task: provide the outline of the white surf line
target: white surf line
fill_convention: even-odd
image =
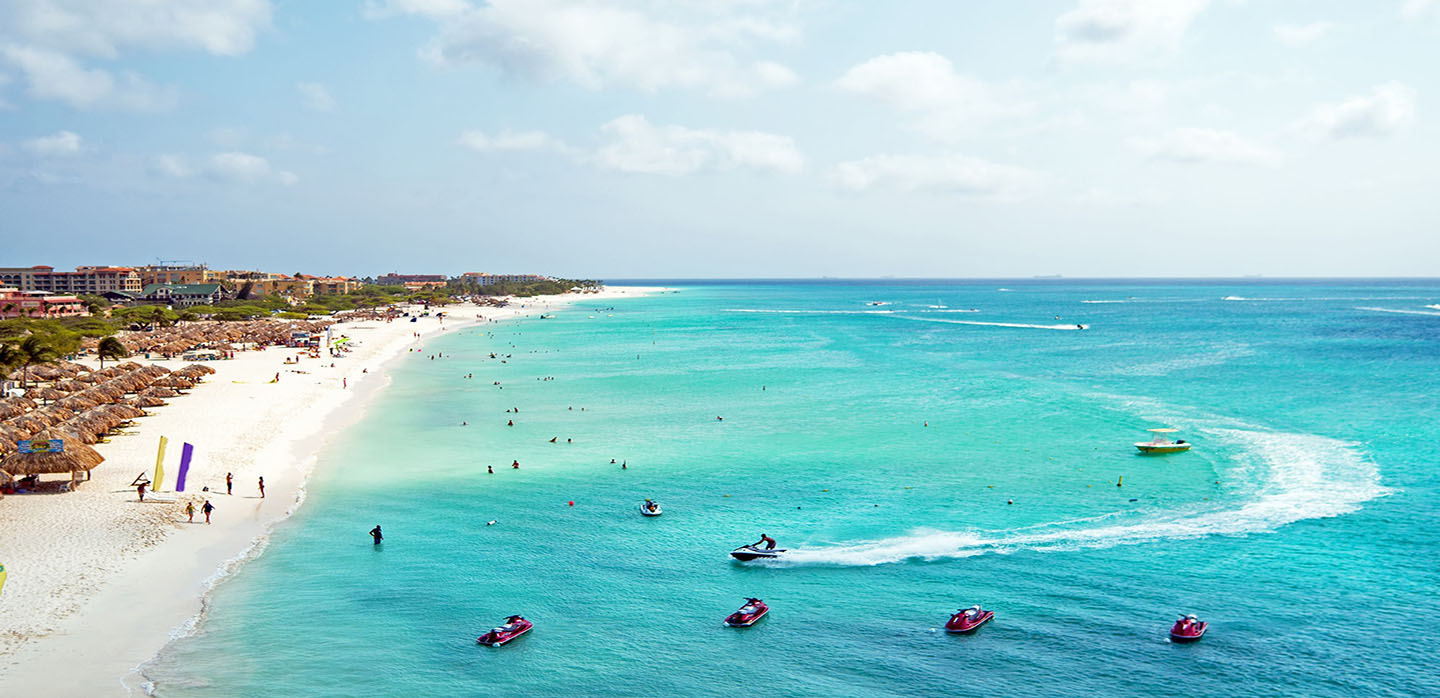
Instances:
[[[1339,516],[1357,510],[1361,504],[1389,493],[1380,483],[1378,467],[1358,453],[1357,444],[1315,435],[1214,428],[1206,432],[1244,445],[1239,465],[1226,475],[1236,480],[1252,478],[1258,470],[1264,478],[1251,489],[1256,495],[1229,508],[1209,508],[1200,502],[1185,509],[1132,515],[1117,512],[1122,522],[1099,524],[1113,514],[1077,520],[1100,525],[1065,526],[1068,521],[998,531],[959,531],[919,530],[907,535],[872,541],[794,550],[771,565],[873,566],[913,559],[934,560],[1027,550],[1045,552],[1105,548],[1117,545],[1221,535],[1244,535],[1269,532],[1298,521]]]
[[[916,317],[904,315],[895,315],[894,318],[910,320],[950,324],[1017,328],[1038,329],[1061,331],[1075,331],[1085,329],[1089,329],[1089,325],[1077,324],[1055,324],[1051,325],[1016,323],[953,320],[935,318]]]
[[[1382,308],[1378,307],[1357,307],[1354,309],[1365,311],[1388,313],[1413,315],[1436,316],[1440,316],[1440,311],[1415,310]],[[1440,307],[1440,306],[1425,306],[1428,307]]]

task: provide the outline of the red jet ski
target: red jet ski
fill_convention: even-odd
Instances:
[[[762,600],[754,598],[748,598],[743,606],[725,619],[724,625],[728,627],[749,627],[768,613],[769,608]]]
[[[507,618],[504,624],[491,630],[478,638],[477,643],[487,646],[499,647],[525,634],[533,628],[533,623],[518,615],[514,615]]]
[[[991,620],[995,615],[992,611],[982,609],[978,604],[969,608],[957,611],[946,624],[945,629],[947,633],[963,634],[973,632],[985,623]]]
[[[1181,643],[1195,642],[1202,638],[1208,629],[1208,623],[1200,621],[1192,614],[1180,616],[1168,633],[1172,642]]]

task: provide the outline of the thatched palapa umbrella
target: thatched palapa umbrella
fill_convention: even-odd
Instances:
[[[160,398],[141,395],[138,395],[126,401],[127,404],[142,408],[152,408],[167,405],[166,401]]]
[[[26,395],[32,399],[38,398],[47,401],[61,399],[68,394],[51,387],[43,387],[41,388],[34,388],[26,391]]]

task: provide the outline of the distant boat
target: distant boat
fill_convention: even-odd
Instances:
[[[1191,444],[1182,439],[1178,440],[1171,440],[1167,435],[1179,431],[1173,428],[1156,428],[1147,430],[1153,434],[1151,441],[1134,443],[1135,447],[1143,454],[1162,454],[1182,452],[1190,450]]]
[[[890,305],[890,302],[878,301],[872,301],[867,303],[867,305],[872,306],[883,306]]]

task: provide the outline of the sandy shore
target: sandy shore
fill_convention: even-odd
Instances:
[[[0,595],[0,686],[4,695],[93,696],[144,694],[136,669],[199,617],[209,588],[237,565],[259,553],[271,527],[294,511],[304,499],[304,484],[321,448],[361,413],[367,398],[388,383],[387,363],[434,336],[478,323],[647,293],[648,288],[609,288],[597,295],[522,298],[505,309],[450,305],[446,319],[346,322],[334,330],[351,338],[353,351],[342,358],[302,359],[298,365],[283,363],[298,352],[281,348],[241,353],[233,360],[209,363],[218,371],[190,392],[135,423],[129,431],[95,447],[107,458],[74,493],[9,496],[0,502],[0,559],[10,574]],[[168,436],[165,489],[140,503],[130,483],[139,474],[153,475],[158,438]],[[172,492],[183,441],[195,447],[185,493]],[[199,505],[208,497],[216,508],[209,526],[198,512],[195,523],[186,523],[185,501]],[[225,473],[234,473],[234,494],[226,495]],[[265,498],[260,497],[256,480],[265,478]],[[177,369],[183,362],[154,362]]]

